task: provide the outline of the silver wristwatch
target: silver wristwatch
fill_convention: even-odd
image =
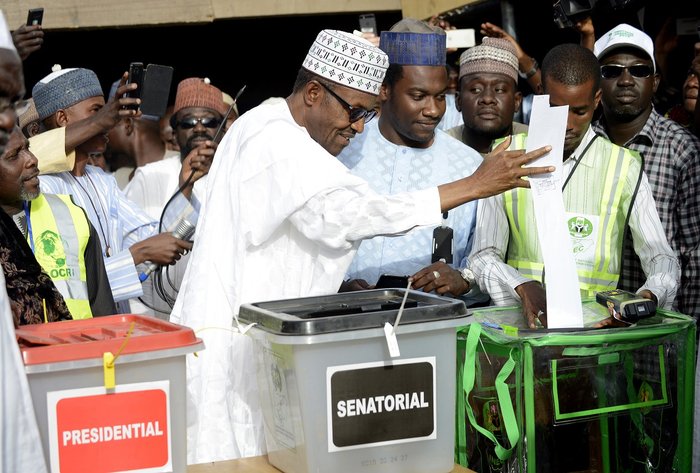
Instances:
[[[469,288],[470,292],[475,286],[476,288],[476,279],[474,274],[470,269],[465,267],[460,269],[459,270],[461,277],[469,284]]]

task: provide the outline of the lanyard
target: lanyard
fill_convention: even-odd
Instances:
[[[23,203],[23,207],[25,215],[26,222],[27,228],[27,234],[30,245],[33,253],[35,253],[33,235],[30,217],[30,211],[28,201],[24,200]]]

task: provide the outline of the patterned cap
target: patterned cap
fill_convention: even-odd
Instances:
[[[81,68],[60,69],[60,66],[54,66],[54,71],[42,79],[33,87],[32,94],[39,117],[42,121],[59,110],[64,109],[89,98],[104,96],[101,86],[96,74],[92,70]]]
[[[12,51],[17,52],[14,44],[4,15],[1,9],[0,11],[0,49],[7,49]]]
[[[484,37],[481,44],[468,49],[461,54],[460,59],[460,64],[459,79],[468,74],[477,73],[500,73],[512,78],[517,84],[518,80],[518,61],[515,48],[508,40],[500,38]]]
[[[373,46],[370,42],[359,36],[336,30],[322,30],[317,36],[304,61],[302,67],[316,74],[341,85],[374,95],[378,95],[389,63],[387,55],[380,49]]]
[[[594,53],[599,60],[603,58],[607,53],[615,49],[625,47],[632,47],[643,51],[651,60],[656,69],[654,53],[654,42],[647,34],[642,31],[627,24],[622,23],[616,26],[597,40],[594,46]]]
[[[203,78],[192,77],[183,80],[178,84],[173,112],[174,117],[182,108],[195,107],[206,108],[217,112],[222,116],[226,115],[228,108],[223,100],[222,91],[211,84],[208,78]]]
[[[32,98],[25,100],[23,105],[17,108],[18,122],[20,129],[24,129],[24,127],[31,123],[39,120],[39,116],[33,100]]]
[[[381,32],[380,43],[380,48],[387,53],[391,64],[429,66],[446,66],[446,34],[442,28],[429,25],[426,21],[409,18],[405,18],[396,23],[390,30]]]

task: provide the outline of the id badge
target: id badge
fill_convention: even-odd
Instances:
[[[442,260],[446,263],[451,264],[453,261],[453,228],[440,226],[435,228],[433,233],[432,248],[432,258],[431,262],[434,263]]]

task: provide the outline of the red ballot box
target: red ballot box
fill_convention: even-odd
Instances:
[[[148,316],[124,314],[80,320],[21,326],[16,333],[24,361],[47,463],[52,472],[163,471],[184,471],[186,467],[186,382],[185,355],[203,349],[204,345],[191,329]]]

